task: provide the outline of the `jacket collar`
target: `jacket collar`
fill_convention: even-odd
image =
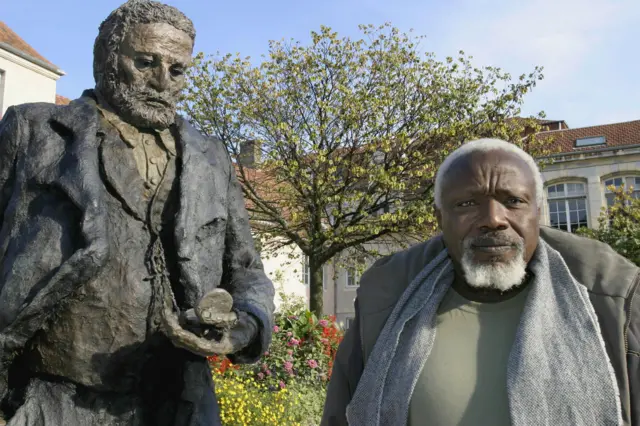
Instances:
[[[97,190],[101,186],[99,173],[101,166],[107,180],[116,192],[126,208],[133,216],[142,221],[145,216],[145,203],[142,198],[144,183],[137,170],[134,158],[115,130],[103,132],[105,138],[112,139],[103,143],[101,148],[98,133],[102,131],[99,124],[100,116],[97,109],[97,101],[93,90],[86,90],[81,97],[73,101],[67,106],[56,109],[51,119],[66,128],[73,143],[68,149],[71,154],[70,167],[65,167],[64,174],[69,176],[67,191],[73,194],[80,206],[85,207],[92,203],[98,196]],[[188,237],[195,237],[195,229],[221,213],[212,211],[211,200],[220,194],[215,193],[226,188],[221,180],[225,173],[214,169],[217,165],[209,149],[211,143],[182,117],[177,114],[175,122],[176,148],[181,167],[180,182],[180,199],[179,222],[176,230],[180,232],[178,241]],[[91,185],[82,187],[82,179],[91,179]],[[95,155],[87,156],[89,151],[95,151]]]

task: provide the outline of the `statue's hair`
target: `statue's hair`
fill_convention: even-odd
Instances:
[[[434,193],[435,204],[437,208],[441,208],[442,204],[442,194],[444,182],[448,176],[449,170],[456,160],[462,158],[475,152],[481,152],[500,151],[514,154],[525,162],[530,169],[534,177],[535,181],[536,200],[538,205],[541,205],[543,198],[543,180],[538,166],[533,157],[514,144],[498,139],[487,139],[474,140],[464,144],[447,156],[438,170],[436,175]]]
[[[159,2],[148,0],[129,0],[113,11],[102,23],[99,28],[99,32],[94,44],[94,51],[93,72],[96,83],[101,82],[108,63],[117,64],[117,57],[121,44],[127,33],[134,24],[166,23],[188,34],[195,43],[195,29],[192,21],[176,8]]]

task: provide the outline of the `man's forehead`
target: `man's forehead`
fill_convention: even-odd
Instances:
[[[534,184],[535,180],[533,175],[533,171],[524,159],[513,152],[495,150],[497,151],[473,152],[456,159],[451,165],[444,177],[443,186],[453,185],[457,186],[482,184],[485,179],[494,179],[499,176],[503,178],[501,183],[520,184]]]
[[[498,169],[502,172],[509,173],[519,173],[525,175],[532,175],[532,170],[526,161],[516,154],[511,152],[498,150],[480,151],[473,152],[456,159],[450,166],[449,173],[455,175],[460,173],[475,174]]]
[[[186,56],[191,56],[193,45],[193,41],[187,33],[172,26],[166,23],[152,23],[148,24],[140,23],[136,23],[131,26],[127,32],[123,40],[123,48],[133,49],[135,51],[144,51],[150,53],[162,53],[171,55],[181,59]]]

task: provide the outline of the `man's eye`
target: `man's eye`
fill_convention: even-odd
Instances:
[[[147,68],[153,65],[153,59],[151,58],[137,58],[135,62],[136,62],[136,66],[139,68]]]
[[[475,202],[473,200],[469,200],[457,204],[458,207],[467,207],[475,205]]]
[[[506,204],[511,205],[518,205],[523,203],[524,201],[521,199],[513,197],[512,197],[508,199],[507,200]]]
[[[170,70],[171,74],[174,76],[180,76],[184,74],[184,68],[180,67],[172,67]]]

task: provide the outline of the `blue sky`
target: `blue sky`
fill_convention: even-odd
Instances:
[[[523,111],[527,114],[544,110],[549,118],[566,120],[571,128],[640,119],[640,0],[452,0],[446,1],[422,0],[341,0],[292,1],[284,0],[207,1],[203,0],[167,0],[193,19],[198,33],[195,50],[207,53],[239,53],[256,58],[267,52],[268,40],[292,38],[306,42],[311,32],[326,24],[344,36],[358,36],[358,24],[381,24],[387,21],[404,31],[411,30],[427,37],[421,46],[442,58],[462,50],[474,56],[474,64],[499,66],[515,76],[532,70],[535,65],[545,66],[545,78],[526,99]],[[121,1],[97,0],[0,0],[1,10],[0,18],[39,52],[67,73],[58,81],[58,93],[69,98],[78,97],[83,89],[92,87],[92,48],[99,24]]]

